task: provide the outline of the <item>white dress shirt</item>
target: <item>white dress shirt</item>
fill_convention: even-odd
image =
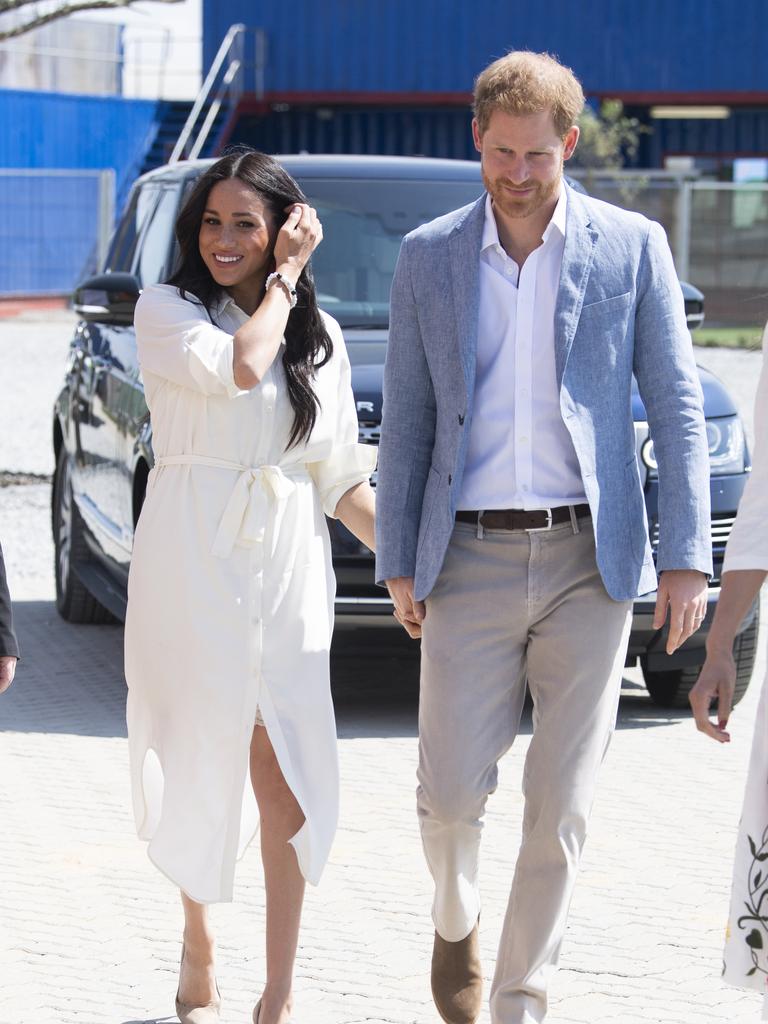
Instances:
[[[542,244],[529,255],[521,270],[500,244],[490,196],[486,198],[485,221],[480,252],[478,337],[474,405],[466,465],[457,507],[464,510],[532,509],[587,502],[574,446],[561,416],[555,366],[554,317],[565,239],[567,195],[563,187],[553,215],[542,237]]]

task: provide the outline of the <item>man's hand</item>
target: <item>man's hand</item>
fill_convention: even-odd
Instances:
[[[385,581],[395,607],[393,614],[397,620],[406,630],[411,638],[416,639],[421,637],[421,626],[426,614],[425,602],[414,601],[413,594],[413,577],[399,577]]]
[[[13,656],[0,656],[0,694],[9,688],[13,680],[15,673],[17,658]]]
[[[736,679],[736,667],[731,651],[726,649],[708,653],[707,658],[697,681],[689,695],[689,701],[693,710],[697,729],[721,743],[730,742],[730,736],[726,729],[731,710]],[[709,718],[711,703],[715,697],[718,701],[716,725]]]
[[[653,622],[653,628],[658,630],[663,627],[669,609],[669,630],[666,648],[667,654],[672,654],[699,628],[706,615],[707,603],[707,578],[705,574],[694,570],[668,570],[661,573]]]

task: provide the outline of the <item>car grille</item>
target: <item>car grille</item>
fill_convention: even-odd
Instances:
[[[721,557],[735,521],[735,514],[715,515],[711,521],[711,541],[714,554]],[[657,549],[659,540],[659,522],[654,522],[652,527],[651,540],[654,553]]]
[[[719,584],[725,548],[735,520],[735,513],[713,516],[711,522],[711,537],[713,561],[713,576],[710,582],[710,586]],[[651,532],[651,541],[655,557],[657,551],[659,538],[659,527],[658,522],[653,522]]]
[[[380,422],[366,421],[358,421],[359,431],[358,439],[359,443],[364,444],[378,445],[380,438],[381,426]]]

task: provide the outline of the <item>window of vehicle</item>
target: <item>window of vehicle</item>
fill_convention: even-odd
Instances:
[[[133,270],[143,288],[159,282],[168,276],[174,233],[174,226],[178,208],[179,192],[177,188],[149,188],[145,186],[140,197],[139,206],[145,201],[150,211],[151,218],[143,229],[136,264]],[[140,209],[137,213],[137,222],[141,219]]]
[[[481,195],[482,187],[478,174],[478,181],[365,180],[301,179],[301,186],[317,210],[323,225],[323,242],[313,256],[312,263],[320,306],[330,313],[344,326],[374,327],[387,325],[390,287],[402,237],[417,226],[474,201]]]
[[[128,272],[132,263],[138,233],[137,216],[139,205],[139,190],[135,190],[132,195],[129,204],[118,225],[112,238],[106,259],[104,269],[116,272]]]

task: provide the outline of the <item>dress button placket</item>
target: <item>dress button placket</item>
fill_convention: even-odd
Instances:
[[[256,682],[257,706],[260,702],[263,682],[261,669],[262,665],[264,627],[263,610],[264,573],[266,560],[266,542],[271,539],[264,523],[263,539],[252,546],[250,559],[251,577],[251,627],[253,662],[253,672]],[[277,391],[274,381],[273,372],[271,367],[259,388],[256,399],[260,405],[259,426],[256,465],[270,463],[275,460],[270,457],[272,437],[274,425],[274,409]],[[262,481],[256,480],[253,486],[262,486]]]

